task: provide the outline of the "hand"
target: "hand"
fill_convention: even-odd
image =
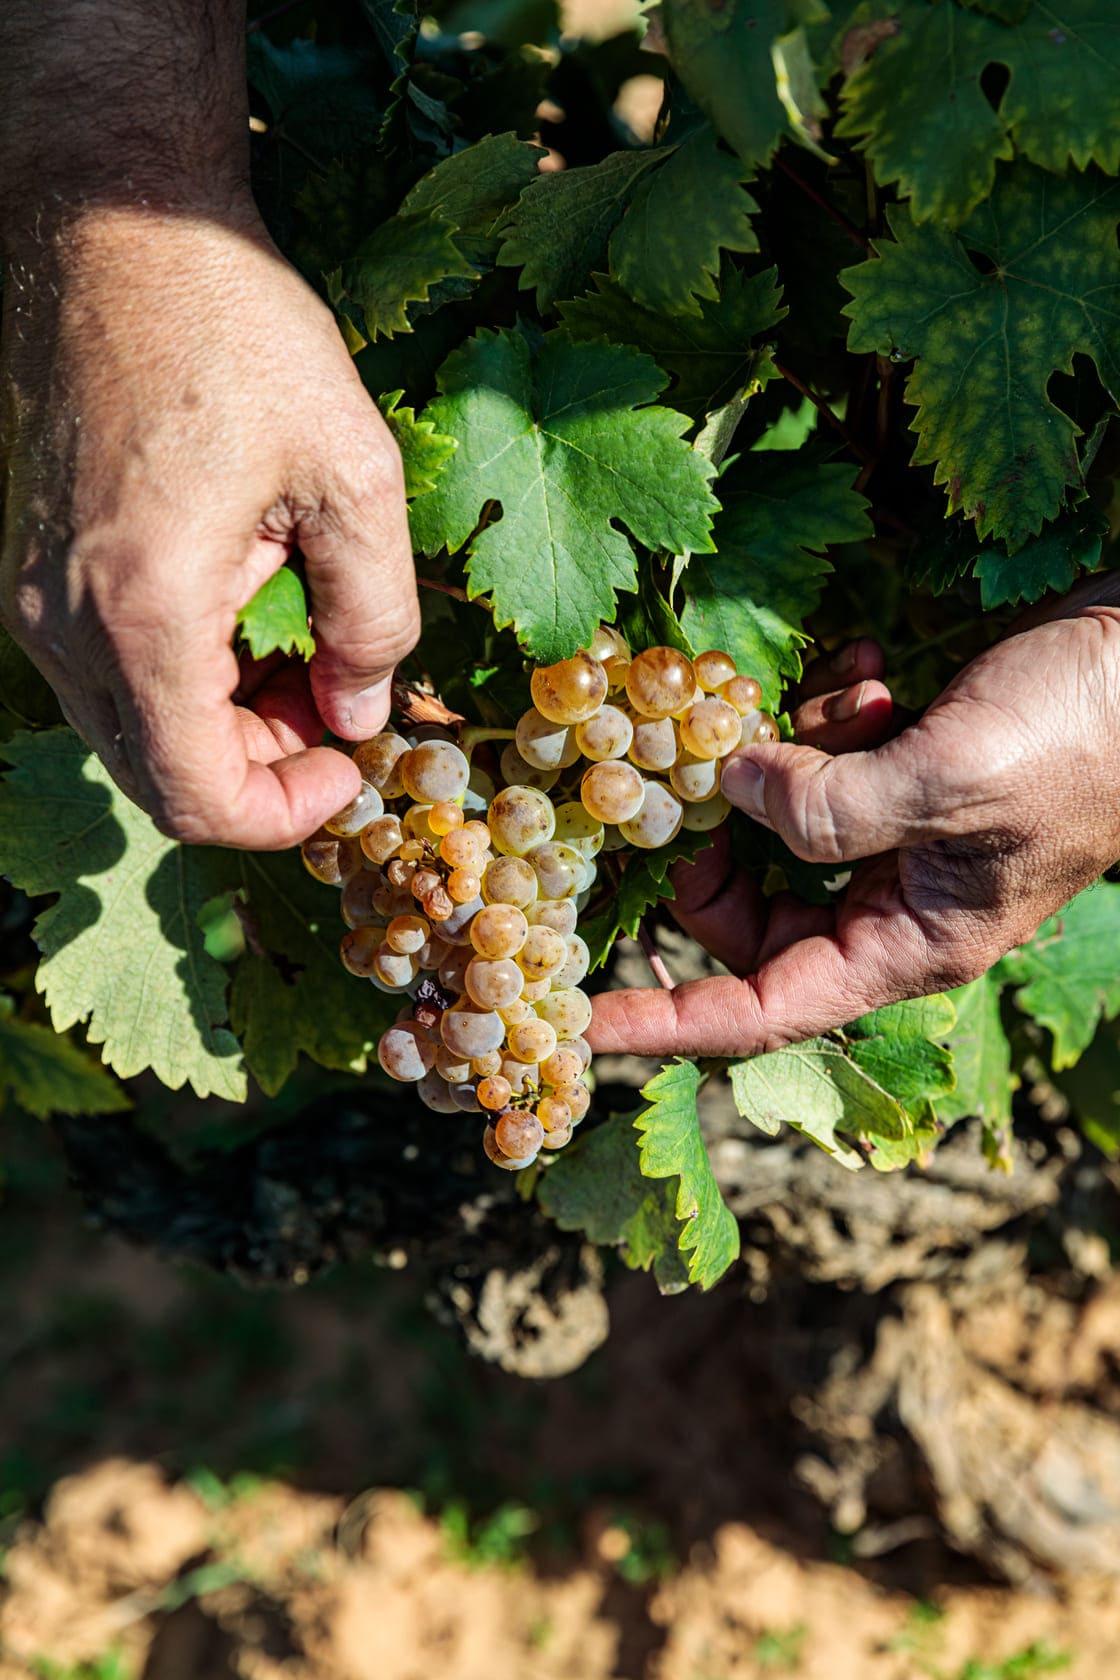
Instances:
[[[360,382],[328,310],[272,247],[247,197],[221,217],[116,204],[89,208],[52,234],[37,227],[36,254],[14,252],[9,270],[0,388],[16,424],[8,455],[8,492],[0,580],[3,621],[53,685],[69,720],[103,759],[122,788],[178,839],[268,849],[295,844],[358,792],[359,774],[346,755],[320,746],[324,724],[351,741],[374,734],[388,717],[390,670],[416,641],[418,622],[399,459],[391,436]],[[307,676],[288,667],[259,681],[250,710],[233,704],[240,673],[230,645],[237,610],[297,546],[305,558],[318,649]]]
[[[723,787],[734,804],[778,833],[799,857],[826,864],[859,863],[835,908],[814,908],[784,893],[765,903],[753,882],[733,868],[726,839],[673,876],[680,896],[669,909],[736,976],[688,983],[672,991],[624,990],[598,996],[589,1037],[596,1051],[743,1056],[768,1051],[841,1025],[878,1006],[954,986],[979,975],[1120,856],[1120,611],[1101,602],[1117,595],[1111,580],[1088,580],[1098,604],[1087,604],[1084,586],[1053,618],[993,646],[964,670],[918,721],[884,746],[829,757],[852,740],[824,739],[829,702],[813,701],[796,716],[801,735],[816,735],[814,744],[759,746],[737,754],[727,765]],[[884,704],[881,684],[859,685],[877,710]]]

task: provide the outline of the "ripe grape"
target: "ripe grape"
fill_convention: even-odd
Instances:
[[[586,1085],[580,1080],[554,1087],[553,1095],[565,1101],[569,1107],[573,1123],[578,1123],[587,1114],[590,1104],[590,1093]]]
[[[440,936],[454,944],[469,944],[469,928],[473,917],[483,906],[481,897],[461,903],[454,903],[450,914],[440,922]]]
[[[536,874],[530,863],[520,856],[501,856],[488,863],[482,879],[482,896],[487,903],[506,903],[525,911],[538,896],[539,888]]]
[[[447,891],[452,901],[457,904],[464,904],[480,896],[482,883],[479,876],[468,869],[456,869],[451,872],[447,880]]]
[[[356,843],[332,835],[324,828],[319,830],[301,845],[301,854],[304,865],[312,876],[327,885],[341,887],[361,868],[361,851]]]
[[[463,990],[466,969],[474,955],[473,948],[468,944],[454,946],[439,966],[438,977],[440,983],[447,991],[458,993]]]
[[[494,845],[502,854],[523,856],[535,846],[550,839],[554,829],[555,817],[552,803],[542,791],[514,785],[497,794],[488,810],[488,823]]]
[[[444,740],[422,742],[405,755],[400,762],[400,772],[405,791],[416,801],[431,803],[456,801],[466,792],[471,766],[462,751],[452,743]]]
[[[455,1101],[456,1107],[460,1110],[468,1112],[480,1112],[480,1106],[477,1099],[476,1086],[472,1081],[450,1084],[449,1089]]]
[[[439,839],[438,848],[440,859],[452,868],[476,869],[480,858],[480,849],[474,835],[468,832],[466,827],[460,827],[450,831]]]
[[[507,1027],[516,1025],[530,1017],[534,1012],[533,1005],[522,996],[498,1010]]]
[[[584,1072],[591,1066],[592,1054],[590,1047],[585,1038],[580,1035],[574,1035],[573,1037],[564,1041],[564,1048],[573,1051],[581,1057]]]
[[[542,1142],[542,1147],[552,1150],[557,1150],[563,1147],[570,1141],[573,1130],[572,1122],[570,1120],[563,1125],[554,1126],[545,1132]]]
[[[682,828],[692,832],[707,832],[718,826],[729,814],[731,807],[729,801],[718,789],[712,796],[702,802],[686,804],[682,819]]]
[[[494,1127],[488,1124],[483,1135],[483,1150],[493,1164],[507,1171],[520,1171],[531,1165],[536,1158],[535,1154],[524,1158],[514,1159],[506,1156],[497,1145]]]
[[[415,955],[419,969],[426,971],[437,971],[453,948],[434,932]]]
[[[746,714],[742,721],[742,731],[739,746],[776,743],[781,737],[776,721],[768,714],[759,712]]]
[[[681,802],[669,787],[662,783],[651,781],[646,784],[645,795],[641,809],[633,819],[620,823],[620,830],[631,844],[641,849],[654,849],[668,844],[678,833],[682,822],[683,810]]]
[[[480,1057],[472,1058],[471,1067],[473,1074],[480,1078],[487,1078],[496,1076],[501,1073],[502,1057],[500,1050],[493,1050]]]
[[[645,770],[666,771],[676,759],[679,749],[677,734],[672,718],[648,719],[635,712],[633,720],[633,736],[627,755],[632,763]]]
[[[579,751],[586,758],[594,762],[620,759],[626,755],[634,735],[633,721],[621,708],[608,704],[602,706],[593,716],[574,727],[574,738]]]
[[[462,1001],[441,1014],[439,1030],[444,1044],[470,1061],[500,1047],[505,1037],[505,1025],[495,1011],[474,1008]]]
[[[368,823],[381,816],[384,811],[384,801],[379,791],[370,784],[364,783],[357,796],[326,822],[325,827],[329,833],[339,837],[348,838],[357,836]]]
[[[428,1035],[414,1021],[405,1021],[392,1025],[382,1034],[378,1044],[378,1060],[384,1072],[394,1079],[403,1082],[416,1082],[434,1066],[436,1055],[436,1046]]]
[[[368,978],[374,971],[375,962],[385,937],[385,930],[379,926],[361,924],[344,934],[340,943],[340,957],[344,967],[351,973],[360,978]]]
[[[586,976],[590,965],[590,954],[586,943],[579,935],[573,934],[567,939],[567,952],[563,965],[550,977],[553,989],[565,989],[578,986]]]
[[[428,825],[434,834],[442,838],[464,824],[465,818],[460,806],[452,802],[443,801],[435,803],[428,815]]]
[[[761,707],[762,694],[760,685],[754,678],[742,675],[735,675],[721,685],[718,690],[719,695],[733,707],[742,716]]]
[[[581,752],[573,729],[549,720],[533,707],[522,715],[517,724],[515,740],[518,753],[525,762],[538,772],[557,772],[576,763]]]
[[[416,1087],[418,1096],[428,1109],[434,1112],[445,1114],[456,1112],[458,1108],[450,1087],[434,1069],[423,1075]]]
[[[537,846],[529,854],[528,859],[537,877],[542,897],[555,900],[571,897],[579,890],[584,871],[585,860],[575,847],[553,840]]]
[[[593,765],[585,772],[580,785],[581,800],[588,813],[604,823],[619,823],[637,813],[641,808],[644,795],[645,783],[640,773],[633,765],[615,760]]]
[[[529,928],[526,937],[517,955],[518,966],[529,980],[551,979],[564,966],[569,954],[568,942],[553,929],[546,926],[537,925]]]
[[[632,656],[628,645],[620,633],[611,626],[602,625],[596,630],[586,650],[602,664],[607,674],[609,690],[613,691],[623,686]]]
[[[360,839],[361,850],[374,864],[383,865],[396,855],[405,839],[399,819],[394,814],[388,814],[376,819],[363,830]]]
[[[475,951],[483,958],[492,959],[512,958],[520,951],[525,942],[528,931],[527,919],[519,908],[505,903],[495,903],[487,906],[475,915],[470,928],[470,939]]]
[[[539,1087],[539,1069],[536,1063],[522,1062],[512,1055],[505,1055],[502,1062],[501,1073],[509,1082],[514,1096],[522,1096]]]
[[[396,888],[381,874],[372,874],[367,870],[363,870],[361,875],[367,875],[377,883],[372,902],[378,916],[386,922],[399,914],[413,913],[414,902],[407,888]],[[361,876],[353,878],[357,881]]]
[[[541,1063],[541,1075],[546,1084],[552,1086],[560,1086],[574,1083],[580,1079],[584,1070],[583,1059],[568,1041],[560,1041],[552,1054]]]
[[[401,820],[402,830],[406,838],[406,848],[410,843],[414,847],[418,844],[423,848],[424,844],[438,849],[440,838],[431,827],[428,818],[435,805],[421,803],[412,805]],[[406,849],[402,847],[402,855],[410,855]],[[413,851],[412,855],[422,855],[422,851],[418,854]]]
[[[601,849],[605,835],[605,827],[601,820],[592,816],[579,800],[570,800],[556,806],[556,825],[552,840],[572,846],[588,860],[593,859]]]
[[[532,673],[530,685],[533,702],[538,712],[554,723],[566,725],[579,723],[592,716],[606,698],[608,690],[607,674],[602,664],[590,654],[582,650],[570,658],[550,666],[537,668]]]
[[[502,1075],[498,1074],[481,1080],[477,1088],[478,1101],[483,1108],[491,1110],[503,1110],[508,1105],[512,1093],[510,1083]]]
[[[531,926],[542,926],[550,928],[565,937],[574,932],[578,918],[578,911],[574,900],[553,900],[543,899],[527,907],[526,916]]]
[[[536,1114],[546,1132],[550,1132],[558,1128],[569,1125],[571,1120],[571,1110],[567,1102],[556,1096],[544,1096],[537,1106]]]
[[[707,801],[718,792],[721,772],[719,761],[713,758],[699,758],[688,752],[684,752],[670,771],[669,778],[671,786],[680,799],[686,802],[697,803]]]
[[[409,882],[410,890],[414,898],[421,901],[427,898],[437,888],[442,886],[441,876],[433,869],[429,867],[417,867],[411,875]]]
[[[557,1034],[553,1024],[535,1016],[510,1028],[506,1038],[510,1054],[519,1061],[538,1064],[552,1054],[557,1045]]]
[[[524,978],[516,963],[508,958],[494,960],[476,956],[468,965],[465,974],[465,985],[468,996],[482,1009],[494,1011],[509,1004],[521,995]]]
[[[559,769],[543,770],[536,767],[523,758],[514,741],[508,741],[503,748],[499,760],[501,776],[504,784],[524,786],[547,792],[555,785],[560,775]]]
[[[360,868],[342,887],[340,902],[340,912],[345,925],[351,929],[378,921],[380,913],[376,902],[381,886],[380,878],[376,873]]]
[[[549,994],[551,987],[550,980],[544,979],[537,981],[533,981],[526,978],[522,990],[522,998],[534,1005]]]
[[[682,746],[696,757],[712,759],[724,757],[738,746],[742,725],[739,715],[729,703],[718,698],[709,697],[690,708],[680,723],[680,734]]]
[[[404,791],[400,775],[399,760],[410,751],[409,742],[393,731],[386,731],[355,747],[352,757],[364,780],[379,791],[385,800],[399,797]]]
[[[691,662],[684,654],[673,648],[655,647],[639,654],[633,659],[626,677],[626,692],[631,705],[646,717],[668,718],[691,698],[696,688],[695,676]]]
[[[511,1110],[503,1113],[494,1124],[495,1140],[500,1150],[511,1160],[521,1160],[539,1150],[544,1134],[540,1121],[532,1114]]]
[[[485,821],[474,818],[465,823],[463,832],[471,836],[480,855],[484,855],[491,844],[491,835],[489,827]]]
[[[377,952],[372,965],[372,977],[376,979],[389,988],[397,990],[406,988],[415,977],[419,969],[414,955],[394,952],[383,944]]]
[[[403,915],[394,918],[388,925],[384,933],[385,944],[392,950],[399,953],[412,954],[418,953],[427,941],[431,930],[429,924],[423,917],[415,915]]]
[[[471,1062],[456,1052],[449,1050],[446,1044],[440,1043],[436,1048],[434,1062],[435,1069],[447,1083],[462,1083],[471,1077]]]
[[[736,675],[736,667],[733,659],[725,652],[718,650],[711,650],[700,653],[693,661],[693,667],[697,683],[705,692],[716,693],[721,691],[722,685],[734,679]]]
[[[567,988],[551,992],[537,1004],[537,1013],[540,1018],[554,1028],[557,1038],[568,1039],[582,1034],[592,1020],[592,1008],[590,1000],[585,993],[575,988]]]

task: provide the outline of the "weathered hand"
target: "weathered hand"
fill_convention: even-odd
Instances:
[[[1110,580],[1091,580],[1097,604],[1087,604],[1084,589],[1052,618],[995,645],[966,668],[916,723],[878,748],[830,756],[853,742],[821,735],[828,706],[803,707],[797,722],[815,733],[815,744],[760,746],[741,752],[728,766],[723,787],[735,805],[776,831],[802,859],[858,867],[834,909],[812,907],[784,893],[765,903],[754,884],[733,869],[725,840],[677,873],[676,918],[737,976],[685,984],[672,991],[620,991],[597,997],[590,1037],[596,1051],[737,1055],[769,1050],[840,1025],[875,1007],[961,983],[979,975],[1120,856],[1120,610],[1100,602],[1116,597]],[[884,702],[880,684],[859,685],[876,709]]]
[[[320,747],[324,723],[348,740],[376,733],[388,715],[390,670],[415,642],[418,622],[399,459],[394,442],[356,374],[328,311],[274,249],[248,202],[224,219],[134,208],[94,208],[42,243],[38,264],[14,262],[7,290],[2,385],[15,425],[10,447],[2,571],[3,619],[55,688],[67,715],[125,789],[177,838],[260,848],[284,847],[298,841],[356,793],[360,778],[345,755]],[[230,643],[237,610],[297,544],[305,558],[318,646],[308,685],[288,671],[257,689],[251,712],[231,702],[240,677]]]

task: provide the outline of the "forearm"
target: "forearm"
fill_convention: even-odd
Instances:
[[[244,0],[167,0],[157,7],[148,0],[5,0],[0,7],[0,240],[15,242],[55,207],[92,202],[159,207],[223,205],[243,192],[247,174],[247,118],[244,73]]]

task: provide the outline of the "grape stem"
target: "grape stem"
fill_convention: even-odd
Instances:
[[[398,679],[392,683],[392,701],[394,709],[405,723],[420,724],[457,725],[465,721],[461,715],[451,710],[433,693],[416,688]]]
[[[420,586],[449,596],[465,603],[470,603],[470,598],[465,590],[459,586],[449,584],[442,581],[422,576],[417,576],[416,581]]]
[[[648,962],[651,971],[663,989],[674,990],[676,985],[658,949],[653,934],[644,918],[638,925],[637,940]]]

